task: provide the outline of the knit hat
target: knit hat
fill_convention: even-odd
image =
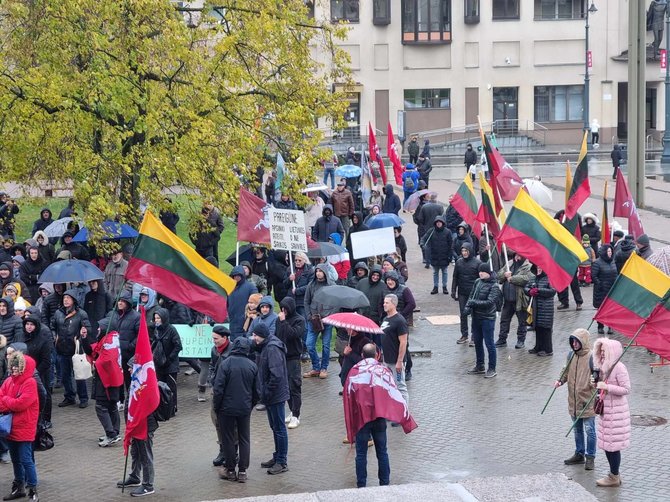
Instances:
[[[264,324],[262,323],[258,323],[254,328],[252,334],[264,339],[266,339],[270,334],[268,327]]]
[[[645,234],[641,234],[637,239],[636,243],[644,246],[645,245],[649,245],[650,243],[649,237]]]
[[[14,261],[20,264],[22,264],[25,262],[25,258],[24,257],[20,255],[17,255],[12,257],[12,261]]]
[[[219,324],[214,326],[212,331],[220,336],[225,337],[230,337],[231,333],[230,333],[229,329],[224,326]]]
[[[485,263],[481,263],[478,268],[478,272],[485,272],[489,274],[491,274],[491,268],[489,263],[487,262],[483,262]]]
[[[586,244],[590,243],[590,236],[588,234],[584,234],[582,237],[582,243]]]
[[[633,241],[635,240],[633,235],[632,234],[629,234],[625,235],[624,239],[628,241]]]
[[[390,256],[388,255],[383,259],[382,264],[383,262],[387,262],[389,263],[393,266],[395,263],[394,259]]]
[[[613,236],[621,238],[625,237],[624,236],[624,232],[621,230],[616,230],[613,232]]]

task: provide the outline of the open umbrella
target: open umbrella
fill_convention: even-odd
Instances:
[[[328,186],[322,183],[312,183],[308,185],[306,185],[308,186],[300,191],[303,193],[318,192],[322,191],[329,190]]]
[[[129,238],[135,238],[139,235],[138,231],[129,225],[116,222],[115,221],[107,220],[102,223],[101,227],[104,233],[103,240],[117,240]],[[83,227],[73,238],[73,242],[86,242],[89,240],[88,229]]]
[[[262,246],[251,244],[245,244],[240,246],[239,253],[239,262],[246,261],[253,264],[255,258],[253,250],[258,247],[265,249],[268,249],[264,246]],[[236,252],[232,253],[224,260],[234,267],[236,263]],[[267,257],[268,263],[275,264],[277,260],[273,252],[268,252]]]
[[[58,238],[62,236],[67,230],[67,225],[74,219],[70,217],[66,217],[54,221],[45,228],[44,231],[48,238]],[[81,221],[80,224],[81,227]]]
[[[342,246],[333,243],[327,242],[315,242],[315,247],[308,250],[307,255],[310,258],[319,258],[329,256],[337,256],[344,253],[348,252],[346,248]]]
[[[670,246],[666,246],[656,251],[646,260],[667,275],[670,275]]]
[[[369,307],[370,305],[369,300],[365,294],[358,290],[346,286],[336,285],[321,288],[314,294],[313,301],[319,304],[335,309],[355,309]]]
[[[87,282],[93,280],[103,279],[104,275],[101,270],[90,262],[81,260],[72,259],[57,261],[48,266],[39,277],[39,283],[55,283],[78,282]]]
[[[550,206],[553,200],[553,196],[552,191],[539,180],[533,179],[523,179],[524,186],[533,200],[542,206]]]
[[[404,220],[392,213],[383,213],[372,216],[367,223],[369,229],[375,229],[389,227],[399,227],[404,224]]]
[[[356,177],[361,176],[362,170],[359,166],[347,164],[338,167],[335,171],[335,175],[341,177],[348,178],[352,178]]]
[[[404,209],[408,211],[414,211],[418,207],[421,197],[427,194],[432,195],[437,193],[427,189],[422,189],[424,190],[419,190],[412,194],[407,200],[404,204]]]
[[[323,319],[323,324],[329,324],[336,327],[346,329],[351,329],[360,332],[376,334],[384,334],[383,330],[372,320],[360,314],[351,312],[343,312],[330,315]]]

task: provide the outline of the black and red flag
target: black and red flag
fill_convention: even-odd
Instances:
[[[587,133],[585,130],[579,156],[578,163],[574,176],[566,205],[565,213],[566,219],[571,219],[576,216],[579,209],[582,205],[589,197],[591,193],[588,172],[587,145]]]

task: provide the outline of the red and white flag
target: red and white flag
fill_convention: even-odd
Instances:
[[[92,344],[92,348],[95,368],[97,374],[105,388],[122,386],[124,382],[124,378],[122,368],[122,363],[119,338],[119,333],[115,331],[110,331],[99,342]]]
[[[269,230],[270,228],[268,210],[272,207],[260,198],[241,187],[239,197],[238,221],[237,234],[237,240],[242,241],[260,243],[270,243],[271,239]]]
[[[370,157],[370,162],[377,162],[379,166],[379,169],[383,184],[387,184],[387,177],[384,163],[381,154],[380,150],[377,143],[375,134],[370,122],[368,124],[368,137]],[[374,177],[374,169],[371,169],[372,176]],[[376,177],[373,181],[377,183]]]
[[[396,185],[402,185],[402,177],[403,169],[400,157],[397,151],[395,142],[395,138],[390,121],[389,120],[387,128],[387,154],[393,166],[394,176]]]
[[[388,368],[374,359],[370,358],[359,362],[350,371],[344,385],[343,400],[346,431],[348,440],[353,444],[355,435],[365,424],[378,418],[383,418],[400,424],[406,434],[419,427],[410,414],[406,403],[397,387],[394,376]]]
[[[614,201],[613,214],[614,217],[625,217],[628,221],[628,232],[633,235],[635,239],[645,233],[642,224],[636,205],[631,194],[625,178],[619,167],[617,169],[616,188]]]
[[[128,449],[132,439],[146,440],[148,436],[148,416],[156,410],[160,402],[160,398],[156,374],[148,332],[145,309],[141,305],[140,310],[141,318],[131,375],[131,380],[129,391],[126,428],[124,440],[124,455],[128,455]]]

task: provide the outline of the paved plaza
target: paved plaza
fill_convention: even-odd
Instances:
[[[570,426],[565,388],[559,389],[544,415],[539,415],[569,351],[567,339],[573,329],[590,325],[592,289],[584,287],[585,309],[576,313],[572,299],[570,311],[556,313],[554,328],[554,357],[541,358],[513,348],[514,342],[498,352],[498,377],[489,380],[464,373],[474,364],[474,349],[455,344],[459,334],[458,324],[432,324],[426,317],[456,315],[459,305],[447,295],[430,295],[432,272],[421,267],[411,216],[401,214],[408,222],[403,231],[409,245],[410,283],[421,309],[410,337],[411,350],[430,350],[431,356],[414,359],[414,379],[409,383],[410,409],[420,427],[407,436],[398,428],[388,428],[392,484],[477,482],[473,478],[551,473],[567,475],[602,501],[667,501],[664,491],[670,471],[666,444],[670,444],[670,425],[633,426],[631,447],[623,452],[621,471],[623,485],[618,489],[596,488],[595,480],[609,472],[603,451],[598,451],[595,471],[587,472],[580,466],[564,466],[562,461],[573,453],[574,438],[565,436]],[[272,437],[264,411],[252,414],[252,449],[248,483],[240,484],[220,480],[211,462],[218,450],[209,411],[211,403],[197,403],[197,376],[179,376],[179,416],[161,425],[155,436],[156,501],[194,501],[355,488],[354,450],[341,442],[345,435],[337,362],[332,363],[328,380],[310,379],[303,382],[303,409],[300,428],[289,431],[289,473],[269,477],[259,464],[272,456]],[[129,497],[114,486],[123,474],[122,444],[106,449],[97,447],[97,437],[102,433],[92,405],[85,409],[55,407],[53,417],[56,448],[36,454],[42,501],[90,499],[112,501]],[[669,417],[670,366],[650,371],[648,364],[656,359],[644,349],[634,346],[623,359],[631,374],[632,392],[629,397],[632,415]],[[641,212],[655,248],[667,239],[667,218],[657,212]],[[669,209],[670,184],[655,181],[650,184],[647,202],[650,206]],[[440,181],[434,183],[442,201],[458,187],[455,182]],[[12,477],[11,465],[0,465],[3,494],[8,491]],[[368,486],[377,485],[374,452],[370,449]],[[600,214],[601,199],[590,199],[583,210]],[[562,204],[563,192],[554,191],[556,210]],[[602,190],[602,182],[591,181],[595,193]],[[457,318],[444,317],[436,321],[450,323]],[[529,333],[526,345],[532,347],[534,335]],[[595,340],[595,325],[590,330]],[[62,399],[57,393],[54,404]]]

